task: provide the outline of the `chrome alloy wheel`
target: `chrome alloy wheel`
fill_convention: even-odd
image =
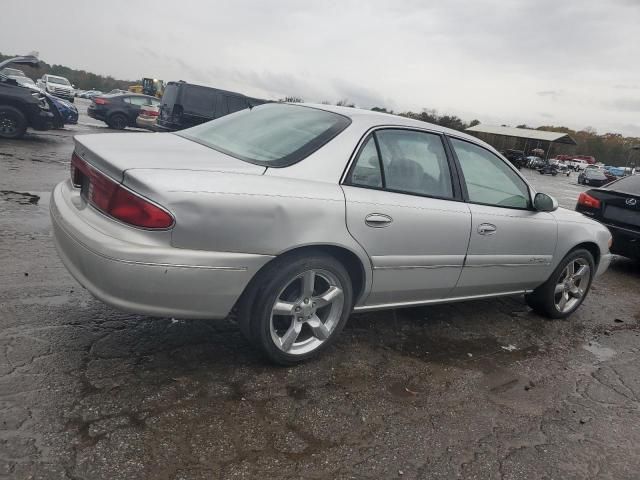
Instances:
[[[301,355],[315,350],[328,339],[339,323],[343,312],[344,304],[343,288],[337,277],[327,270],[314,269],[306,271],[292,279],[281,291],[273,304],[270,321],[270,331],[272,340],[279,350],[291,355]]]
[[[554,291],[554,300],[555,306],[559,312],[564,313],[570,311],[581,301],[585,294],[588,287],[591,276],[591,269],[587,261],[582,258],[576,258],[568,263],[559,278]]]

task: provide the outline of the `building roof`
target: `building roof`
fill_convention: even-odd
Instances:
[[[521,128],[498,126],[493,126],[480,124],[466,129],[466,131],[506,136],[523,138],[525,139],[545,141],[567,144],[576,145],[576,141],[566,133]]]

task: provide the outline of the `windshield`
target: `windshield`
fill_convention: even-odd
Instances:
[[[67,79],[62,77],[58,77],[48,76],[47,81],[51,83],[65,85],[70,85],[70,83]]]
[[[25,75],[23,71],[18,69],[10,68],[7,67],[2,70],[2,73],[7,76],[23,76]]]
[[[300,105],[280,104],[271,103],[244,110],[177,133],[176,134],[245,161],[270,167],[288,166],[303,159],[332,139],[346,128],[351,122],[349,118],[335,113]]]
[[[35,82],[31,79],[27,77],[14,76],[10,78],[12,78],[16,80],[19,84],[24,85],[35,85]]]

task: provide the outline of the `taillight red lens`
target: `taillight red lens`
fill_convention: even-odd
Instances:
[[[95,104],[100,105],[105,105],[109,103],[110,102],[106,99],[98,97],[95,97],[93,100]]]
[[[596,209],[600,209],[601,201],[585,192],[581,192],[578,198],[578,204],[584,206]]]
[[[108,214],[124,222],[135,226],[152,229],[162,229],[171,227],[173,224],[173,218],[167,212],[130,191],[118,186],[112,196],[109,205]]]
[[[171,227],[174,223],[173,218],[168,212],[125,188],[119,183],[111,179],[85,162],[74,152],[72,156],[71,167],[71,176],[74,186],[82,187],[83,176],[88,179],[88,189],[86,193],[87,201],[97,209],[125,223],[138,227],[152,229],[163,229]]]
[[[88,175],[88,165],[74,152],[72,156],[70,167],[71,180],[74,186],[78,188],[82,186],[82,175]]]

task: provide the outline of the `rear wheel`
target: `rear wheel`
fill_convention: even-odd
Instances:
[[[534,311],[550,318],[565,318],[575,311],[581,304],[589,291],[595,270],[595,263],[592,255],[588,250],[579,249],[571,252],[565,257],[546,282],[525,297],[528,304]]]
[[[19,110],[10,106],[0,106],[0,138],[15,139],[22,137],[25,133],[27,128],[27,121],[23,113]]]
[[[115,129],[120,130],[125,129],[128,123],[125,115],[118,113],[111,115],[108,119],[107,123],[109,127]]]
[[[243,297],[238,313],[241,330],[254,346],[260,349],[271,361],[283,365],[292,365],[308,359],[320,353],[333,343],[344,326],[351,311],[353,294],[350,277],[343,265],[331,256],[319,252],[311,254],[302,253],[276,260],[257,276]]]

